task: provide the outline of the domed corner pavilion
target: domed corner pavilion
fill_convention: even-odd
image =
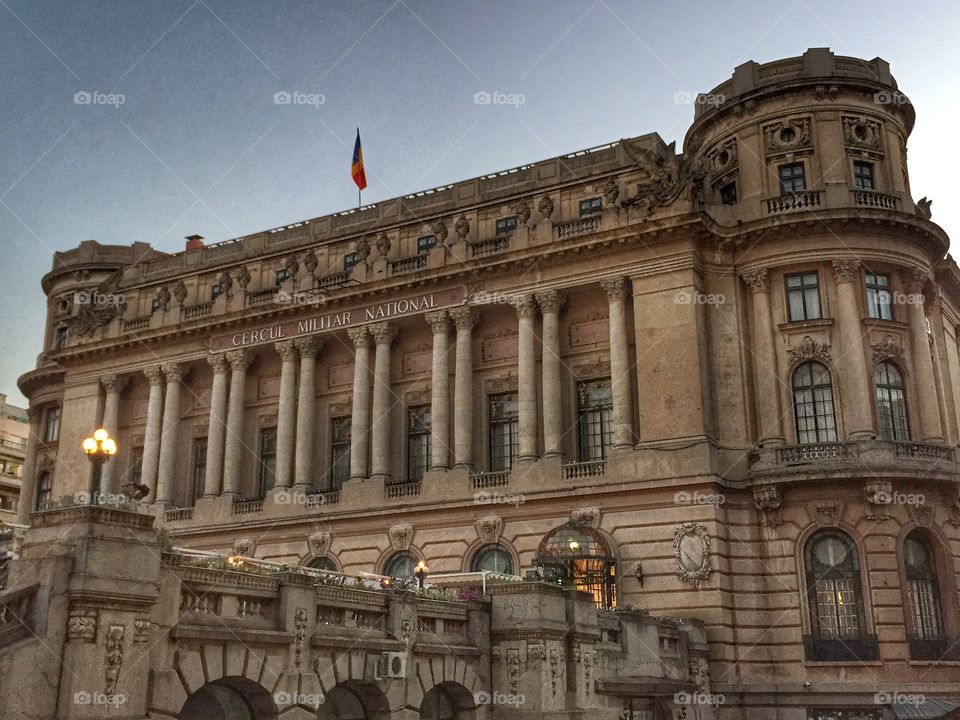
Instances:
[[[616,592],[617,562],[610,541],[603,532],[573,519],[551,531],[541,540],[534,563],[539,569],[545,580],[591,593],[598,608],[611,608],[616,606],[617,598]]]

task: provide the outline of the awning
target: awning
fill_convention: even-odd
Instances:
[[[896,698],[890,704],[898,720],[938,720],[942,718],[952,718],[960,707],[960,699],[948,698],[939,698],[919,695],[917,696],[906,696],[902,698]]]

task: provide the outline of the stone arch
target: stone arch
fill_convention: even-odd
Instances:
[[[473,694],[465,687],[459,683],[446,681],[434,686],[423,696],[419,710],[421,720],[465,720],[475,718],[477,705]]]
[[[279,714],[270,693],[262,686],[244,677],[226,677],[206,683],[190,695],[177,715],[177,720],[276,720]]]
[[[336,685],[325,693],[323,703],[318,709],[317,720],[389,720],[390,708],[388,700],[384,693],[373,683],[355,680],[347,680]]]

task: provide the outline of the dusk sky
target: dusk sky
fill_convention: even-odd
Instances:
[[[39,280],[50,268],[53,254],[91,238],[110,245],[144,241],[163,251],[181,251],[185,235],[201,234],[211,243],[355,206],[357,200],[349,169],[355,128],[361,128],[368,184],[362,200],[372,202],[652,131],[680,147],[694,110],[688,99],[728,79],[736,65],[751,59],[763,62],[801,54],[807,47],[829,47],[838,54],[887,59],[900,88],[915,104],[918,120],[909,144],[912,194],[933,198],[933,219],[950,234],[960,232],[960,204],[949,199],[957,184],[947,176],[960,162],[955,136],[960,3],[728,2],[723,3],[590,1],[506,2],[253,2],[237,0],[0,0],[0,89],[0,246],[4,271],[0,292],[0,330],[7,346],[0,356],[0,392],[25,405],[15,379],[34,367],[42,339],[46,305]],[[478,91],[514,96],[513,104],[475,104]],[[297,93],[298,104],[275,104],[276,93]]]

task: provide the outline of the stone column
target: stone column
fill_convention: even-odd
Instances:
[[[392,402],[392,393],[390,376],[391,344],[397,333],[396,327],[384,322],[369,327],[376,346],[374,373],[372,435],[373,442],[371,476],[388,482],[391,474],[390,453],[390,418]]]
[[[241,477],[241,470],[246,452],[244,441],[244,424],[246,371],[252,361],[252,355],[246,350],[234,350],[226,354],[231,367],[231,377],[229,395],[225,446],[224,473],[222,494],[236,497],[240,495]]]
[[[42,410],[32,407],[28,409],[29,427],[24,462],[21,475],[21,485],[20,498],[18,503],[17,518],[18,524],[25,525],[29,523],[29,515],[34,510],[36,501],[36,481],[37,451],[41,428]]]
[[[765,267],[742,274],[742,278],[752,291],[752,318],[753,340],[751,363],[753,367],[755,396],[757,405],[758,446],[784,445],[785,441],[781,409],[778,365],[774,345],[774,332],[770,304],[768,272]]]
[[[426,314],[425,318],[433,333],[431,388],[431,447],[430,470],[449,468],[449,444],[450,440],[449,423],[449,380],[448,355],[449,314],[444,310]]]
[[[536,294],[536,299],[542,313],[542,392],[543,414],[544,456],[560,455],[562,432],[562,413],[561,400],[562,396],[560,346],[559,337],[559,314],[564,301],[562,294],[556,290]]]
[[[922,298],[926,283],[926,277],[917,269],[908,280],[907,289],[912,296],[907,304],[908,308],[915,396],[919,404],[920,430],[920,440],[924,442],[942,442],[943,438],[933,366],[927,329],[927,323]]]
[[[226,431],[227,388],[228,383],[227,374],[228,362],[225,353],[209,356],[208,361],[213,370],[213,374],[207,442],[207,449],[204,484],[204,497],[214,497],[220,494],[223,476],[224,446]]]
[[[147,486],[150,492],[147,496],[152,501],[156,501],[157,480],[159,457],[161,424],[163,409],[163,375],[160,366],[154,366],[143,370],[149,382],[149,392],[141,471],[141,483]]]
[[[948,356],[945,348],[946,338],[942,306],[943,300],[941,291],[938,287],[933,293],[930,300],[927,304],[927,316],[931,325],[932,354],[934,373],[937,384],[938,396],[943,436],[945,442],[950,445],[957,445],[957,422],[956,409],[953,403],[954,394],[953,383],[951,376]]]
[[[101,383],[105,389],[105,400],[101,427],[105,429],[113,439],[117,440],[119,406],[120,396],[127,383],[127,378],[119,378],[114,373],[101,378]],[[101,493],[117,493],[118,489],[115,485],[118,458],[116,457],[102,466],[101,482]]]
[[[538,433],[537,416],[536,361],[536,340],[534,326],[535,304],[533,298],[528,295],[516,299],[515,306],[518,316],[518,447],[518,460],[534,460],[537,456]]]
[[[162,432],[160,442],[157,489],[155,501],[159,503],[172,503],[174,478],[178,445],[177,434],[180,417],[180,400],[181,380],[183,376],[183,367],[176,363],[164,363],[162,369],[167,382],[162,421]]]
[[[861,291],[859,259],[833,259],[833,268],[837,291],[837,326],[841,342],[842,355],[839,364],[843,405],[844,422],[847,437],[851,439],[867,439],[876,437],[872,409],[874,393],[871,380],[872,373],[868,374],[861,329],[858,296]]]
[[[275,487],[290,487],[293,476],[293,458],[295,433],[296,389],[296,351],[292,339],[276,343],[275,347],[281,358],[281,368],[277,425],[277,450],[275,480]]]
[[[316,357],[322,346],[322,341],[315,337],[296,339],[295,345],[300,354],[300,375],[297,411],[295,477],[294,482],[296,487],[307,488],[313,485],[312,471],[314,448],[315,426],[315,385]]]
[[[620,277],[602,281],[601,286],[607,295],[609,306],[609,335],[611,376],[613,437],[614,448],[625,448],[632,447],[634,443],[633,431],[629,352],[625,302],[626,279]]]
[[[456,338],[455,377],[454,461],[457,468],[470,468],[472,464],[473,426],[473,385],[472,330],[478,319],[477,315],[471,307],[463,306],[449,311],[457,330]]]
[[[370,333],[367,327],[350,328],[347,333],[355,345],[354,375],[351,424],[350,475],[351,479],[364,479],[368,477],[368,466],[370,422]]]

